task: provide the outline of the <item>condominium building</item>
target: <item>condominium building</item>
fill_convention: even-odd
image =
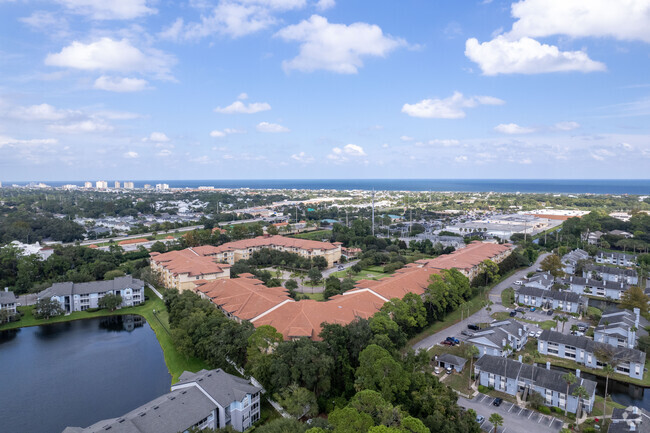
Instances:
[[[570,335],[566,335],[559,332],[548,330],[544,330],[538,339],[538,350],[540,354],[546,355],[550,355],[574,361],[579,364],[583,364],[588,367],[596,369],[602,368],[604,364],[596,358],[596,354],[601,345],[607,344],[596,342],[586,337]],[[632,378],[642,380],[644,375],[644,369],[646,356],[645,352],[625,347],[614,347],[607,345],[613,352],[614,358],[616,361],[615,372],[626,375]]]
[[[581,249],[576,249],[564,255],[561,260],[564,267],[563,269],[565,273],[571,275],[575,273],[577,265],[579,261],[589,259],[589,254],[585,251]]]
[[[581,295],[585,295],[605,299],[620,300],[624,292],[628,290],[630,286],[624,282],[616,282],[573,276],[569,276],[571,277],[560,280],[560,283],[568,286],[568,290]]]
[[[624,409],[618,408],[614,408],[610,419],[610,424],[607,433],[628,433],[632,432],[637,433],[650,433],[650,414],[643,409],[633,406],[629,406]]]
[[[114,188],[116,189],[120,189],[121,185],[119,181],[115,181],[114,184]]]
[[[9,291],[6,287],[5,290],[0,292],[0,310],[6,310],[11,314],[15,314],[17,310],[17,298],[13,291]]]
[[[84,188],[92,188],[93,186],[92,182],[86,181],[84,184]]]
[[[125,183],[124,181],[124,189],[134,189],[134,183],[130,181],[126,181]]]
[[[155,189],[160,191],[164,190],[168,190],[169,189],[169,185],[167,184],[161,183],[163,184],[156,184]]]
[[[570,385],[567,393],[567,385],[563,378],[563,372],[550,369],[550,363],[545,364],[547,368],[521,363],[521,355],[519,361],[491,355],[485,355],[478,360],[475,365],[475,373],[478,378],[479,384],[486,387],[490,387],[513,396],[520,392],[521,399],[526,400],[531,392],[539,393],[543,397],[545,405],[567,410],[571,413],[576,413],[583,410],[588,412],[592,411],[595,398],[596,382],[581,377],[580,369],[575,371],[577,381]],[[579,397],[574,395],[574,391],[581,386],[586,390],[587,397]]]
[[[96,181],[96,189],[107,189],[108,187],[108,182],[106,181]]]
[[[623,266],[627,267],[636,265],[637,257],[638,256],[634,255],[616,252],[606,252],[600,251],[596,256],[596,263],[603,264],[610,264],[619,266]]]
[[[68,427],[62,433],[103,433],[107,431],[113,431],[121,433],[172,433],[185,432],[191,429],[221,429],[230,426],[235,430],[241,432],[249,428],[260,419],[260,396],[261,388],[253,385],[249,381],[227,373],[220,369],[214,370],[202,370],[197,373],[185,372],[180,376],[180,381],[171,386],[171,391],[139,407],[120,417],[100,421],[86,428]]]
[[[516,351],[523,349],[527,341],[528,333],[528,326],[517,321],[508,321],[496,322],[491,324],[490,328],[477,332],[466,341],[476,346],[479,351],[479,358],[485,355],[500,356],[505,357]]]
[[[583,270],[582,276],[586,278],[599,278],[605,281],[620,283],[621,282],[632,285],[637,285],[639,282],[638,273],[634,270],[601,265],[586,265]]]
[[[570,291],[548,290],[536,287],[524,286],[515,292],[516,302],[519,304],[544,309],[558,310],[571,313],[578,313],[587,308],[587,300],[578,294]]]
[[[163,285],[168,288],[174,288],[182,292],[182,291],[195,288],[195,283],[200,280],[210,281],[218,279],[228,279],[230,276],[230,264],[218,263],[223,261],[216,254],[213,246],[204,246],[200,247],[188,248],[184,250],[161,253],[154,252],[150,253],[150,267],[153,272],[159,276]]]
[[[614,307],[604,312],[594,333],[594,341],[604,343],[618,347],[627,347],[632,349],[636,346],[637,336],[637,331],[639,328],[640,312],[640,308],[635,308],[633,312],[618,309]]]
[[[139,305],[144,302],[145,298],[144,291],[144,282],[129,276],[124,276],[106,281],[99,281],[80,283],[67,282],[54,284],[50,287],[38,293],[38,299],[51,299],[59,302],[66,313],[78,311],[84,311],[90,308],[98,308],[100,299],[107,294],[112,294],[122,296],[122,303],[119,308],[129,306]]]

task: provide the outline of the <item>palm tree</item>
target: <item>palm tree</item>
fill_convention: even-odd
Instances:
[[[496,433],[498,427],[503,425],[504,420],[502,416],[501,415],[497,413],[492,413],[494,414],[491,414],[488,420],[494,427],[494,433]]]
[[[470,367],[469,380],[468,389],[472,388],[471,387],[472,381],[472,373],[473,371],[472,366],[474,357],[478,356],[479,355],[479,351],[477,347],[473,345],[471,345],[466,348],[465,353],[466,356],[469,357],[470,361]]]
[[[575,324],[573,324],[570,329],[571,332],[573,333],[577,331],[578,331],[578,326]]]
[[[565,416],[567,416],[569,391],[570,385],[574,384],[577,380],[576,376],[572,373],[567,373],[562,376],[562,379],[566,382],[567,386],[566,396],[565,401]]]
[[[604,373],[605,371],[606,377],[606,383],[604,400],[603,407],[603,422],[604,424],[604,419],[606,415],[606,403],[607,397],[608,383],[610,375],[614,374],[615,370],[614,367],[609,364],[606,364],[603,368]]]
[[[568,317],[564,316],[560,316],[558,319],[562,324],[562,331],[561,331],[563,334],[565,323],[569,322],[568,321]]]
[[[580,405],[580,400],[588,398],[589,396],[585,387],[581,385],[577,387],[573,391],[572,395],[577,397],[578,399],[578,408]],[[576,417],[577,415],[577,407],[576,409]]]

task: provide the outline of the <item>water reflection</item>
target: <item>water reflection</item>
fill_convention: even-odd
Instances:
[[[7,343],[12,340],[17,336],[20,331],[20,329],[10,329],[12,330],[1,331],[0,334],[0,345],[4,343]]]
[[[124,331],[131,332],[135,329],[143,326],[145,322],[142,316],[136,315],[125,315],[121,316],[111,316],[102,318],[99,324],[99,328],[112,332],[119,332]]]

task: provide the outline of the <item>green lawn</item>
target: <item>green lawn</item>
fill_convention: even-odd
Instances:
[[[323,293],[302,293],[302,294],[307,296],[310,300],[311,299],[318,301],[324,301],[324,297]]]
[[[318,230],[309,232],[297,234],[289,236],[294,238],[305,239],[311,240],[322,241],[322,239],[329,239],[331,235],[332,231],[330,230]]]
[[[391,275],[391,274],[383,272],[383,266],[373,266],[363,269],[358,273],[351,276],[355,281],[363,279],[376,280],[386,277]],[[348,276],[347,272],[349,269],[341,270],[331,274],[339,278],[344,278]]]
[[[169,329],[168,314],[163,301],[156,296],[149,288],[145,288],[145,293],[149,300],[144,304],[137,306],[124,308],[111,312],[104,310],[92,312],[75,312],[68,315],[55,317],[48,320],[36,319],[32,314],[32,306],[19,307],[20,312],[25,313],[20,321],[1,325],[0,330],[5,330],[23,327],[43,325],[99,317],[118,315],[134,314],[143,316],[154,331],[163,351],[166,365],[172,377],[172,383],[176,382],[183,371],[197,371],[208,366],[201,360],[194,358],[187,358],[179,353],[173,344]]]
[[[596,395],[595,398],[594,407],[592,411],[591,415],[597,417],[603,415],[603,411],[604,397]],[[610,396],[607,400],[607,415],[611,415],[614,408],[625,409],[625,406],[618,403],[612,401]]]
[[[556,322],[552,320],[547,320],[542,322],[538,322],[518,317],[515,317],[516,320],[528,323],[539,325],[542,329],[547,330],[545,329],[550,329],[556,326]],[[511,319],[508,312],[496,312],[490,316],[499,321]]]
[[[443,383],[449,386],[453,389],[462,393],[465,394],[471,393],[471,389],[469,387],[470,371],[468,362],[462,372],[458,374],[455,370],[452,374],[447,376]]]

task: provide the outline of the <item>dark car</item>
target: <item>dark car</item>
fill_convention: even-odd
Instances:
[[[479,331],[480,329],[480,327],[476,324],[468,324],[467,326],[469,330]]]
[[[459,344],[460,342],[459,340],[454,337],[448,337],[447,336],[446,341],[449,341],[453,343],[454,344]]]
[[[441,345],[445,345],[452,346],[455,344],[453,342],[446,340],[445,340],[440,343]]]
[[[511,317],[515,317],[517,313],[518,312],[514,310],[510,312],[509,315]]]
[[[495,398],[494,403],[493,401],[493,405],[498,407],[499,406],[500,406],[503,400],[500,398]]]
[[[555,313],[554,312],[553,310],[548,310],[548,312],[546,314],[549,316],[551,316]]]

